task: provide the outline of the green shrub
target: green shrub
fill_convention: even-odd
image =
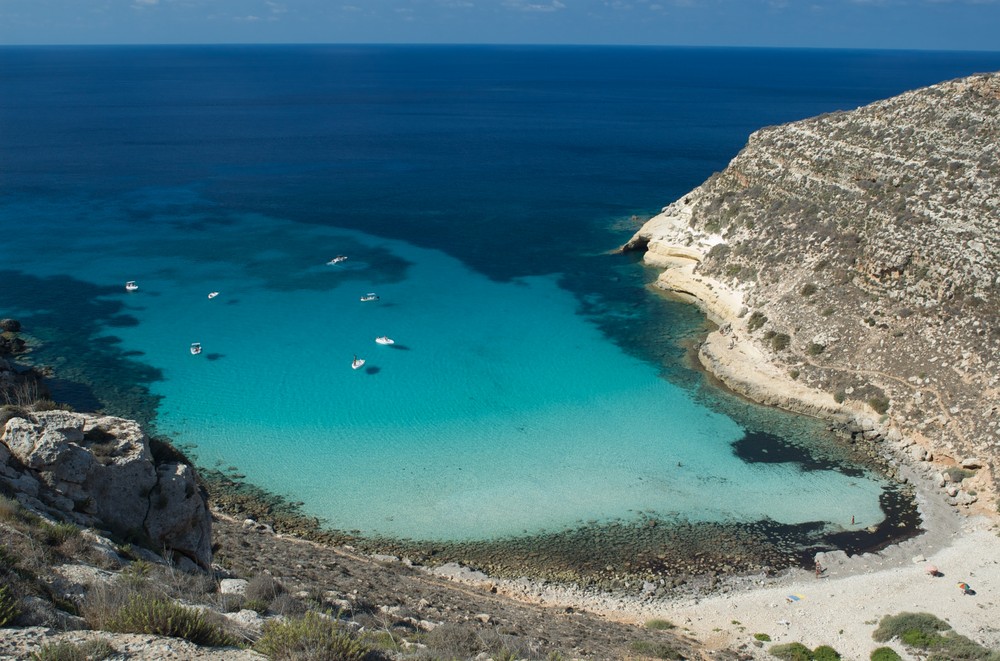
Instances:
[[[274,620],[265,623],[262,634],[253,649],[271,659],[280,660],[305,659],[329,659],[337,661],[364,661],[371,658],[371,649],[342,630],[336,622],[311,611],[301,618],[280,621]]]
[[[268,604],[279,595],[285,592],[284,586],[278,581],[271,576],[266,574],[261,574],[251,578],[246,587],[244,595],[248,602],[262,601]]]
[[[445,658],[465,658],[473,656],[482,650],[482,643],[476,630],[470,624],[445,622],[427,633],[423,641],[436,655]]]
[[[904,633],[911,631],[917,631],[929,634],[933,634],[950,629],[950,625],[929,613],[920,613],[904,612],[894,616],[886,616],[882,618],[877,629],[871,635],[876,642],[886,642],[895,638],[901,638]]]
[[[755,311],[749,316],[747,323],[747,330],[752,333],[762,327],[767,321],[767,317],[759,311]]]
[[[816,343],[809,343],[807,347],[807,354],[811,356],[816,356],[822,354],[825,350],[825,345]]]
[[[76,644],[66,641],[44,645],[40,650],[32,655],[33,661],[100,661],[118,653],[116,649],[106,640],[102,638],[95,638]]]
[[[813,650],[811,658],[814,661],[839,661],[841,658],[840,654],[833,648],[826,645],[822,645]]]
[[[5,405],[0,408],[0,427],[5,426],[8,421],[14,418],[19,418],[30,419],[30,414],[26,410],[15,405]]]
[[[42,524],[41,532],[41,536],[45,543],[53,547],[57,547],[69,540],[74,538],[80,534],[80,528],[73,524],[69,523],[61,523],[51,524],[46,522]]]
[[[646,622],[644,626],[648,629],[659,630],[668,630],[673,629],[677,626],[669,621],[658,619],[653,619]]]
[[[267,600],[257,599],[251,599],[243,601],[242,608],[254,611],[262,615],[267,613],[269,607],[269,603]]]
[[[968,638],[951,631],[940,637],[933,645],[926,661],[945,661],[964,660],[987,661],[1000,661],[1000,652],[989,650]]]
[[[764,633],[756,633],[752,636],[757,640],[763,642],[770,642],[771,638],[768,634]]]
[[[816,285],[812,283],[806,283],[800,290],[800,294],[805,297],[811,296],[816,293],[817,289]]]
[[[771,345],[774,351],[781,351],[788,348],[790,344],[790,336],[784,333],[776,333],[771,339]]]
[[[870,661],[902,661],[902,660],[898,653],[890,647],[880,647],[873,651],[870,657]]]
[[[630,649],[634,652],[648,657],[659,659],[682,659],[683,655],[670,645],[662,642],[636,641],[630,645]]]
[[[8,585],[0,585],[0,627],[3,627],[14,620],[19,614],[19,610],[17,607],[17,602],[15,597],[10,589]]]
[[[198,645],[215,647],[236,645],[236,641],[224,631],[220,625],[209,621],[207,613],[181,606],[171,601],[134,594],[131,599],[115,613],[107,625],[108,630],[121,633],[133,633],[150,634],[181,638]]]
[[[5,521],[14,524],[34,524],[41,519],[25,508],[18,502],[15,499],[0,495],[0,521]]]
[[[927,649],[938,643],[942,638],[939,634],[915,629],[911,629],[902,633],[899,638],[904,644],[909,646]]]
[[[812,654],[811,650],[801,643],[795,642],[786,644],[775,645],[769,648],[768,652],[773,656],[784,661],[811,661]]]
[[[793,369],[789,371],[789,377],[793,380],[797,380],[800,375],[800,371],[796,369]]]
[[[869,399],[868,403],[878,414],[884,414],[889,409],[890,401],[887,397],[881,397],[877,396]]]
[[[842,389],[838,389],[834,394],[834,400],[839,404],[844,402],[846,398],[846,392]]]

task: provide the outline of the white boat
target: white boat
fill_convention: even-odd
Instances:
[[[355,356],[352,362],[352,369],[356,370],[360,368],[364,365],[366,361],[364,359],[360,359]]]
[[[390,345],[394,344],[394,340],[386,336],[380,336],[375,338],[375,342],[381,345]]]
[[[200,343],[196,342],[191,344],[190,349],[190,353],[193,355],[197,355],[202,352],[202,348]]]
[[[345,261],[349,258],[344,255],[338,255],[334,257],[334,258],[327,262],[327,265],[334,265]]]
[[[139,288],[135,281],[128,281],[125,286],[125,290],[128,292],[136,292]]]
[[[378,300],[379,298],[375,293],[370,292],[360,297],[360,301],[365,302]]]
[[[215,291],[208,293],[208,299],[212,299],[218,296],[219,294],[219,292]]]

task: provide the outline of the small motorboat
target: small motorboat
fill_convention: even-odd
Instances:
[[[365,302],[379,300],[379,298],[374,292],[370,292],[360,297],[360,302]]]
[[[352,364],[352,369],[356,370],[360,368],[364,365],[366,361],[364,359],[360,359],[355,355]]]
[[[334,257],[334,258],[327,262],[327,265],[334,265],[345,261],[349,258],[344,255],[338,255]]]
[[[190,353],[193,355],[197,355],[202,352],[202,348],[200,343],[196,342],[191,344],[190,349]]]
[[[394,340],[386,336],[380,336],[375,338],[375,342],[381,345],[390,345],[394,344]]]
[[[138,291],[139,287],[135,281],[128,281],[125,285],[125,290],[128,292],[133,292]]]
[[[213,291],[208,294],[208,299],[212,299],[218,296],[219,294],[219,292],[217,291]]]

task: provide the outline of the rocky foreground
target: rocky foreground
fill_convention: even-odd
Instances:
[[[921,462],[954,506],[996,512],[996,463],[1000,455],[1000,153],[1000,74],[983,74],[931,86],[849,112],[839,112],[756,132],[728,167],[648,221],[623,249],[645,251],[645,263],[664,269],[657,286],[697,302],[720,326],[700,348],[700,361],[732,388],[754,400],[836,420],[847,437],[872,443],[875,450]]]

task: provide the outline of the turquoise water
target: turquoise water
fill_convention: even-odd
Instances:
[[[646,287],[652,275],[629,257],[609,254],[648,217],[725,166],[756,128],[859,105],[954,76],[1000,67],[1000,54],[635,48],[243,46],[237,47],[0,48],[0,316],[17,317],[38,342],[32,360],[53,367],[52,394],[79,407],[135,417],[193,451],[201,465],[239,471],[252,482],[294,500],[334,529],[427,540],[491,539],[646,519],[778,524],[829,535],[882,523],[888,538],[899,533],[882,511],[890,485],[852,462],[818,423],[748,405],[709,387],[685,362],[684,343],[705,330],[696,310],[665,301]],[[376,345],[379,334],[395,338],[394,346]],[[139,281],[137,294],[123,291],[127,280]],[[380,300],[363,304],[358,298],[371,290]],[[351,370],[354,355],[366,359],[363,369]],[[338,253],[349,261],[326,265]]]
[[[53,234],[44,221],[68,213],[103,214],[101,236],[73,240],[77,250],[62,254],[57,272],[86,273],[94,282],[119,283],[100,297],[122,305],[119,317],[135,320],[112,329],[118,348],[163,371],[151,392],[161,398],[156,428],[182,444],[192,444],[202,465],[233,465],[261,486],[305,502],[305,508],[338,529],[417,539],[481,539],[557,530],[587,522],[634,518],[639,514],[698,521],[751,521],[767,518],[787,524],[836,519],[849,510],[861,526],[882,520],[878,498],[884,485],[879,479],[827,470],[805,471],[795,463],[751,464],[740,461],[731,448],[745,430],[730,418],[714,412],[659,375],[659,367],[625,353],[579,313],[580,303],[551,276],[531,276],[498,283],[440,252],[356,232],[307,226],[258,215],[236,215],[222,222],[190,214],[156,217],[138,237],[105,209],[45,210],[18,237],[18,255],[35,256]],[[156,192],[162,209],[166,200],[194,193]],[[340,252],[350,259],[332,267],[325,262]],[[374,343],[379,334],[395,338],[393,347]],[[137,280],[140,291],[125,293],[124,281]],[[361,370],[350,368],[355,354],[367,361]],[[190,355],[190,342],[201,342],[203,354]],[[378,301],[359,301],[368,290],[378,293]]]

